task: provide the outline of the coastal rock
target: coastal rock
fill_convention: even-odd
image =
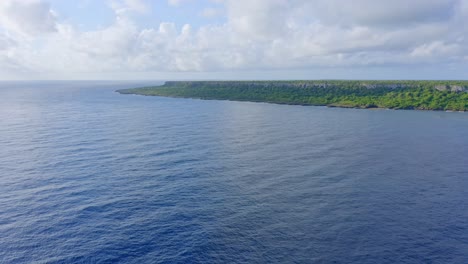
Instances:
[[[368,89],[382,88],[393,89],[404,88],[408,87],[408,85],[400,84],[371,84],[363,83],[362,86]]]
[[[452,92],[463,92],[465,90],[464,87],[455,85],[451,85],[450,87]]]
[[[445,85],[436,85],[434,88],[437,90],[442,91],[446,91],[447,90],[447,86]]]
[[[439,91],[446,91],[457,92],[463,92],[468,90],[463,86],[457,85],[436,85],[434,88]]]

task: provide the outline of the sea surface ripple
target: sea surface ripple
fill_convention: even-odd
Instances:
[[[0,88],[0,263],[468,263],[468,114],[418,111],[367,110],[295,106],[243,102],[215,101],[120,95],[113,90],[143,85],[145,83],[111,82],[1,82]]]

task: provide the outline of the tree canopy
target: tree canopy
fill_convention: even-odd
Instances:
[[[359,81],[321,80],[319,81],[175,81],[167,82],[161,86],[126,89],[117,91],[123,94],[138,94],[142,95],[176,97],[227,100],[266,102],[284,104],[317,105],[342,107],[371,108],[409,109],[432,110],[443,110],[464,111],[468,110],[468,81]]]

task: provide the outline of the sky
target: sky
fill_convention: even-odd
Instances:
[[[123,80],[234,79],[468,79],[468,0],[238,0],[0,0],[0,80]]]

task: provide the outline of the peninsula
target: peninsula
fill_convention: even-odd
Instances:
[[[390,81],[324,80],[308,81],[169,81],[160,86],[116,90],[122,94],[132,94],[153,96],[192,98],[212,100],[226,100],[241,101],[264,102],[282,104],[311,105],[335,107],[360,108],[379,108],[402,109],[468,111],[468,81]]]

